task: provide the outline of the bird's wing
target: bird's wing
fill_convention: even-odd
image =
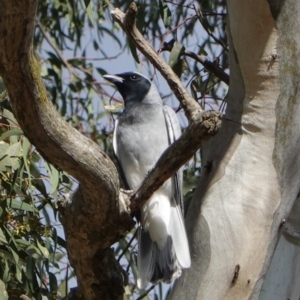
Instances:
[[[125,188],[129,190],[130,188],[125,175],[122,165],[120,161],[118,149],[117,135],[119,123],[119,122],[118,118],[115,122],[114,126],[113,141],[113,147],[114,153],[118,166],[120,176]]]
[[[191,262],[189,251],[189,247],[185,229],[184,221],[183,217],[184,213],[184,206],[183,202],[182,191],[183,176],[182,167],[173,175],[173,180],[175,188],[174,195],[173,199],[176,201],[172,203],[171,212],[170,223],[169,228],[175,250],[176,256],[182,268],[190,268]],[[164,106],[164,111],[170,144],[180,137],[181,133],[181,130],[177,116],[173,109],[167,106]]]
[[[169,143],[170,145],[181,136],[181,130],[179,122],[176,114],[172,108],[168,106],[164,106],[163,109],[166,122],[167,130],[169,139]],[[184,213],[184,208],[182,194],[182,189],[183,177],[182,168],[180,168],[174,175],[175,195],[175,199],[178,205],[180,205],[181,210],[183,215]]]

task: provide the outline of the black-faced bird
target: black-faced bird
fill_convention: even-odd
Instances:
[[[113,147],[127,188],[134,190],[138,189],[145,177],[155,164],[165,150],[181,135],[181,131],[177,116],[171,107],[165,106],[154,84],[147,77],[135,72],[129,72],[115,75],[105,75],[104,78],[114,84],[123,98],[125,105],[124,112],[116,119],[113,140]],[[148,282],[155,283],[159,281],[170,282],[181,275],[182,269],[190,267],[191,262],[188,242],[184,223],[183,214],[182,182],[183,178],[181,168],[156,191],[146,203],[142,206],[139,219],[138,250],[137,266],[138,270],[138,285],[140,289],[145,288]]]

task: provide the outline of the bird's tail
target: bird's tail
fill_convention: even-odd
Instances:
[[[182,216],[178,206],[174,206],[172,209],[169,228],[169,234],[163,248],[159,249],[158,244],[152,241],[149,233],[144,231],[141,227],[139,228],[138,243],[139,248],[138,253],[137,268],[138,266],[138,288],[142,289],[145,288],[149,281],[155,283],[162,281],[168,283],[177,278],[181,275],[183,269],[191,266],[189,248],[184,225]]]
[[[175,252],[171,238],[169,236],[165,247],[161,250],[158,248],[157,243],[152,241],[148,232],[145,232],[140,226],[139,231],[139,238],[138,265],[138,288],[141,289],[145,288],[149,282],[156,283],[162,281],[168,283],[181,275],[181,268],[176,257]]]

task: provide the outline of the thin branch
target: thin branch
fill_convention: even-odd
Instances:
[[[124,51],[122,51],[117,54],[113,56],[104,57],[100,58],[96,58],[82,57],[84,56],[80,57],[73,57],[66,60],[69,62],[76,60],[80,60],[93,61],[105,61],[115,59],[119,57],[123,52]]]
[[[117,260],[119,262],[123,256],[128,250],[134,239],[135,239],[138,232],[138,229],[136,229],[130,240],[127,244],[125,248],[124,248],[122,252],[119,256]]]
[[[144,293],[137,298],[135,299],[138,300],[144,299],[144,297],[146,297],[149,293],[150,291],[154,289],[156,285],[152,285],[151,287],[147,289]]]
[[[184,55],[190,57],[194,59],[203,65],[208,71],[212,73],[222,81],[228,85],[229,85],[229,75],[223,71],[223,69],[219,67],[217,63],[212,62],[202,55],[198,55],[195,53],[185,49],[185,50],[182,51],[182,55]],[[173,39],[169,42],[164,44],[163,49],[162,47],[161,51],[171,51],[173,47],[175,40]]]
[[[194,4],[193,6],[198,18],[204,29],[210,37],[212,37],[216,43],[220,45],[228,52],[228,49],[227,45],[224,44],[223,41],[216,37],[211,31],[207,25],[204,20],[203,15],[201,10],[196,8]]]

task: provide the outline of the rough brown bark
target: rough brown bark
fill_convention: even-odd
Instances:
[[[77,276],[80,290],[84,295],[85,299],[122,299],[123,283],[120,267],[111,259],[110,245],[117,241],[121,234],[132,227],[132,219],[128,214],[125,206],[121,206],[119,202],[119,181],[117,171],[114,165],[107,155],[101,151],[97,145],[67,124],[59,115],[47,97],[45,88],[41,79],[39,67],[32,50],[32,40],[35,17],[38,1],[34,0],[21,1],[3,0],[0,4],[0,73],[7,88],[15,115],[25,134],[43,156],[54,165],[66,171],[77,179],[80,183],[80,188],[70,202],[66,202],[62,211],[64,228],[66,235],[69,258]],[[114,285],[107,284],[107,281],[114,282]]]

